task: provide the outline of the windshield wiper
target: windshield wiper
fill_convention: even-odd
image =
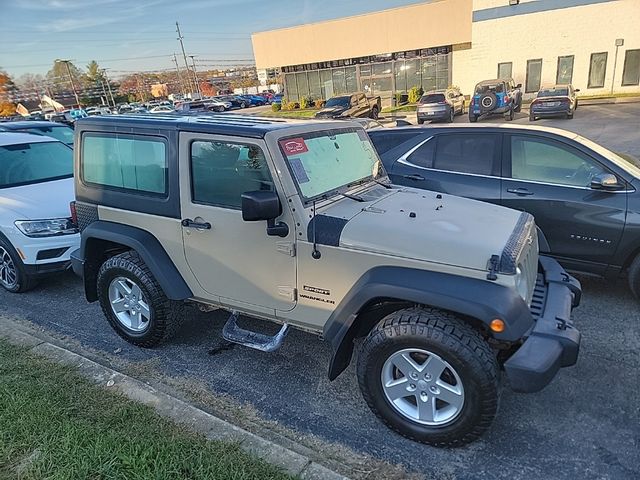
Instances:
[[[359,202],[363,202],[365,201],[362,197],[345,193],[340,193],[342,196]]]
[[[387,189],[391,189],[392,188],[391,185],[388,184],[376,179],[373,179],[374,182],[382,186]]]

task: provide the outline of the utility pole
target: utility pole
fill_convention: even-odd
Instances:
[[[202,95],[200,87],[198,80],[196,66],[195,61],[194,59],[195,55],[189,55],[192,61],[192,65],[193,69],[194,79],[196,86],[196,90],[201,99]]]
[[[80,103],[79,98],[70,68],[70,60],[62,60],[58,59],[54,62],[59,63],[64,63],[66,66],[67,71],[73,92],[76,100],[76,104],[80,107]]]
[[[182,96],[186,95],[185,94],[185,89],[180,72],[177,60],[177,57],[175,53],[173,55],[173,60],[175,64],[178,80],[180,87]]]
[[[102,78],[100,78],[100,84],[102,88],[103,96],[104,94],[103,101],[103,106],[106,102],[107,105],[109,105],[109,101],[105,87],[104,82]]]
[[[112,104],[113,102],[113,104],[114,109],[116,107],[116,103],[112,92],[110,83],[109,79],[107,75],[107,69],[102,69],[102,72],[105,80],[107,84],[108,89]]]
[[[183,37],[180,31],[179,24],[176,20],[176,25],[178,37],[176,38],[178,39],[180,43],[184,61],[186,70],[187,72],[187,78],[188,82],[187,84],[192,91],[193,92],[197,91],[191,86],[191,80],[189,76],[189,66],[187,60],[183,42]]]
[[[624,39],[616,39],[615,42],[615,55],[614,59],[613,70],[611,88],[611,95],[613,95],[614,91],[615,78],[617,62],[618,54],[619,47],[624,45]]]

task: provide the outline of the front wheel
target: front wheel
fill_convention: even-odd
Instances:
[[[472,124],[473,123],[477,122],[478,118],[478,116],[474,114],[470,111],[469,114],[469,120]]]
[[[394,312],[385,318],[372,330],[364,341],[358,359],[357,372],[359,384],[364,398],[373,412],[388,426],[408,438],[438,447],[457,447],[474,441],[488,429],[497,411],[498,397],[499,368],[496,358],[488,344],[476,330],[453,315],[436,309],[415,307]]]
[[[378,119],[379,117],[379,113],[378,108],[374,106],[371,110],[371,115],[370,115],[372,119]]]
[[[628,271],[628,280],[629,286],[632,292],[636,298],[640,300],[640,255],[638,255],[631,264]]]
[[[449,123],[453,123],[454,121],[454,109],[450,107],[449,114],[447,121]]]
[[[129,251],[110,258],[102,265],[98,273],[97,288],[100,305],[104,314],[116,333],[132,344],[144,347],[152,347],[171,337],[177,329],[182,318],[179,306],[170,301],[144,262],[136,252]]]
[[[23,293],[33,288],[37,283],[36,279],[25,271],[24,265],[17,252],[9,242],[0,237],[0,286],[11,293]]]

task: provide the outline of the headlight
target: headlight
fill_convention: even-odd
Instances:
[[[527,278],[523,273],[521,265],[518,265],[516,269],[515,284],[516,288],[519,294],[525,301],[527,300],[528,292]]]
[[[29,237],[45,237],[74,234],[78,232],[78,231],[70,218],[60,218],[56,219],[50,219],[27,221],[15,221],[15,226],[25,235]]]

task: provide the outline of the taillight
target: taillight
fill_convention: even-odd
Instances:
[[[473,97],[470,99],[470,106],[473,106],[475,101]]]
[[[74,226],[78,227],[78,222],[76,206],[76,202],[72,201],[69,206],[71,215],[71,220]]]
[[[504,97],[505,99],[505,103],[508,103],[506,104],[510,103],[511,100],[510,97],[506,96]]]

